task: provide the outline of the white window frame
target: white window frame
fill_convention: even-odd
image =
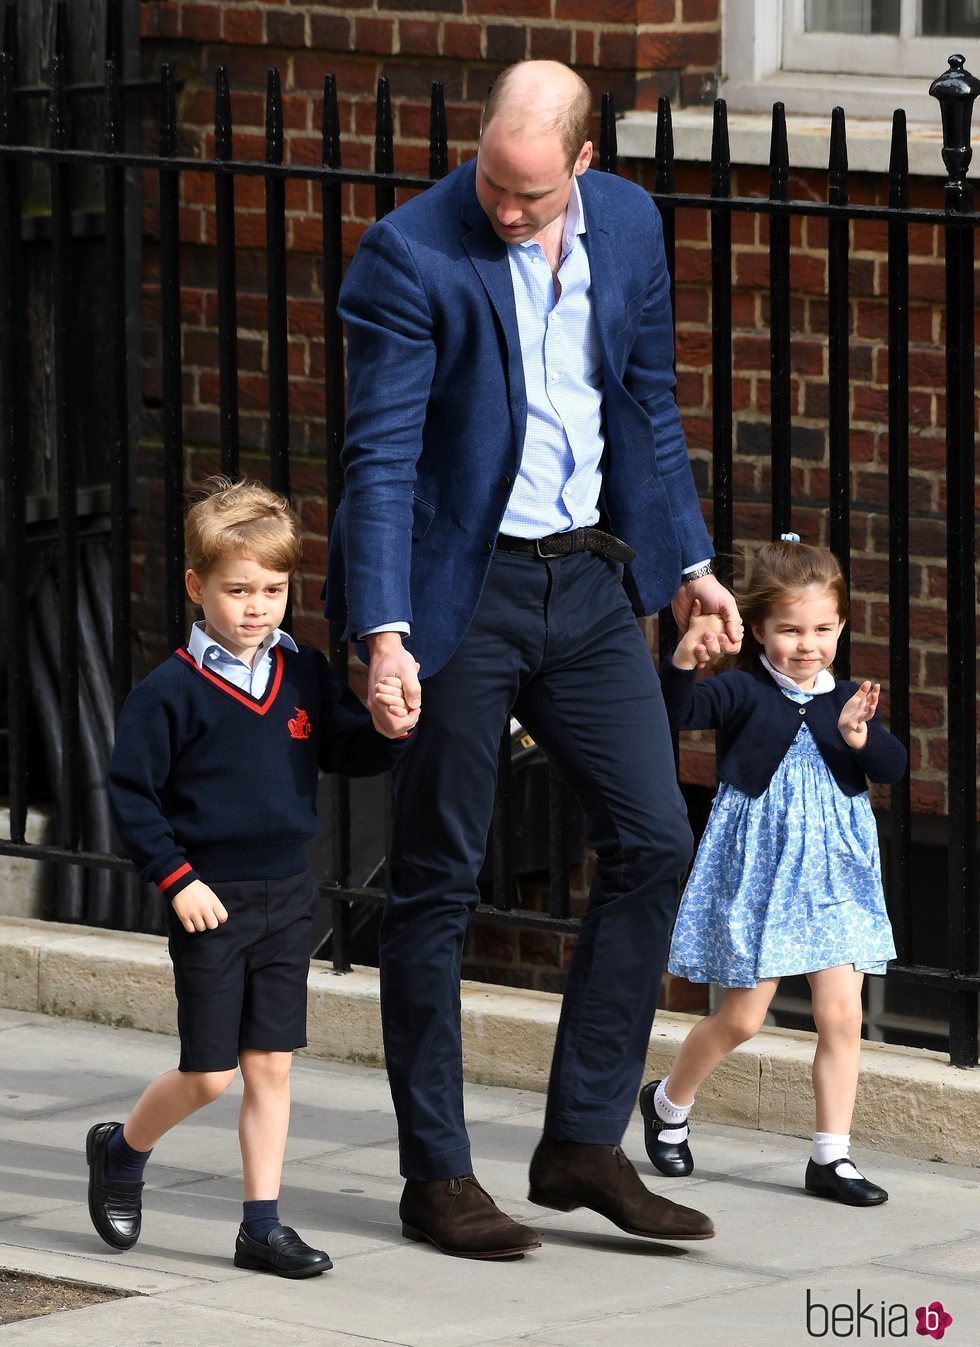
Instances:
[[[976,39],[949,37],[924,37],[918,36],[923,0],[901,0],[900,31],[898,35],[821,32],[807,33],[804,28],[805,0],[785,0],[782,49],[782,66],[783,70],[814,73],[862,75],[886,70],[897,77],[929,82],[945,69],[948,56],[957,43],[976,46]]]
[[[920,0],[902,0],[902,36],[807,34],[803,31],[804,0],[723,0],[722,31],[722,77],[719,90],[733,112],[765,112],[777,101],[783,102],[789,115],[826,116],[839,104],[852,116],[889,119],[894,108],[904,108],[910,121],[939,126],[939,105],[928,94],[929,83],[946,69],[949,53],[962,48],[968,68],[980,71],[980,43],[968,39],[904,37],[914,31]],[[841,72],[842,64],[858,68]]]

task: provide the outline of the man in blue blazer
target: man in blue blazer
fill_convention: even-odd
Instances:
[[[539,1245],[537,1234],[501,1213],[474,1177],[464,1122],[459,1007],[460,960],[491,819],[500,736],[513,711],[584,805],[596,875],[567,978],[541,1140],[531,1161],[530,1200],[561,1211],[589,1206],[634,1235],[671,1239],[709,1238],[709,1218],[649,1193],[619,1147],[639,1084],[672,923],[692,845],[656,672],[635,616],[671,602],[683,631],[694,602],[723,616],[731,643],[741,636],[735,601],[716,580],[673,391],[672,325],[660,219],[646,192],[624,180],[590,170],[591,95],[580,77],[559,63],[535,61],[512,66],[497,79],[485,112],[479,155],[366,231],[346,277],[339,304],[348,333],[349,409],[344,452],[345,486],[331,542],[326,613],[367,650],[370,710],[389,734],[399,718],[381,679],[398,674],[410,706],[422,705],[413,751],[400,760],[380,955],[385,1054],[399,1126],[403,1233],[461,1257],[513,1257]]]

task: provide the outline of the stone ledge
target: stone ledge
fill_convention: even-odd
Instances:
[[[170,963],[165,938],[0,916],[0,1006],[173,1034],[175,1021]],[[953,1069],[939,1052],[865,1043],[862,1053],[862,1074],[852,1133],[855,1141],[915,1158],[980,1166],[980,1071]],[[698,1094],[699,1119],[803,1137],[812,1133],[813,1103],[810,1081],[813,1035],[766,1028],[719,1066]],[[472,1082],[544,1091],[561,1001],[558,995],[464,982],[462,989],[465,1075]],[[309,1055],[383,1067],[377,971],[369,968],[338,976],[326,962],[314,961],[309,978]],[[664,1075],[695,1016],[661,1013],[656,1019],[648,1053],[646,1078]]]

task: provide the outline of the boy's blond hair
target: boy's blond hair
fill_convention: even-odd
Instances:
[[[208,493],[188,510],[185,522],[186,566],[204,577],[218,561],[229,555],[247,556],[268,570],[292,574],[298,566],[301,550],[298,518],[287,500],[257,481],[245,480],[234,482],[223,476],[211,476],[201,486]]]

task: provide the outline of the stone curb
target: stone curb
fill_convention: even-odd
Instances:
[[[28,919],[0,917],[0,1006],[168,1034],[176,1032],[170,961],[165,938]],[[862,1050],[862,1071],[852,1133],[855,1142],[914,1158],[980,1166],[980,1071],[952,1069],[942,1053],[866,1042]],[[720,1064],[698,1094],[698,1119],[805,1137],[813,1131],[813,1101],[809,1075],[815,1039],[806,1032],[766,1029]],[[560,1003],[558,995],[463,982],[464,1073],[471,1082],[545,1091]],[[377,970],[361,969],[338,976],[327,963],[313,961],[309,978],[308,1055],[383,1068]],[[647,1057],[647,1078],[666,1075],[674,1054],[696,1016],[662,1013],[657,1015]]]

